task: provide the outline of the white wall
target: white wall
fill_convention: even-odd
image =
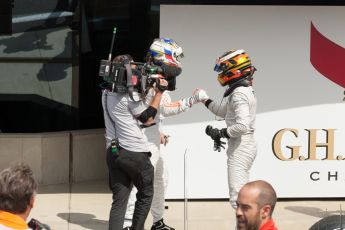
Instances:
[[[345,170],[342,160],[321,160],[326,156],[325,148],[317,148],[317,160],[280,160],[273,154],[272,143],[275,134],[280,130],[286,128],[298,129],[298,138],[290,134],[284,136],[281,147],[286,159],[290,154],[287,145],[301,145],[300,155],[308,158],[308,132],[304,129],[317,129],[317,142],[326,142],[325,129],[334,129],[334,144],[335,158],[339,155],[345,155],[345,126],[343,119],[345,114],[344,89],[320,74],[310,62],[310,39],[311,21],[318,30],[329,39],[340,46],[345,47],[345,31],[343,26],[345,19],[345,6],[230,6],[162,5],[160,13],[160,37],[172,37],[183,47],[185,56],[182,61],[183,67],[182,75],[178,77],[178,90],[172,95],[176,99],[190,95],[196,87],[204,88],[213,99],[220,101],[224,90],[216,80],[217,76],[213,69],[216,58],[226,51],[232,49],[246,49],[258,71],[254,75],[254,86],[258,101],[256,136],[259,148],[258,155],[251,172],[251,179],[264,179],[269,181],[276,187],[279,197],[343,197],[345,193]],[[169,163],[170,179],[167,198],[183,198],[183,159],[184,151],[188,148],[187,176],[188,194],[190,198],[223,198],[228,197],[226,170],[226,155],[224,151],[220,153],[212,151],[212,141],[204,132],[206,125],[210,124],[217,127],[225,127],[224,121],[215,121],[215,117],[201,105],[196,105],[190,112],[174,117],[165,119],[165,131],[171,135],[171,143],[165,149]],[[313,174],[316,181],[310,179],[311,172],[319,172]],[[339,176],[328,179],[328,173]],[[329,58],[333,58],[333,54],[325,53]]]

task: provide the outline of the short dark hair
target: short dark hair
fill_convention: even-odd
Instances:
[[[32,198],[37,190],[37,183],[33,176],[33,172],[27,164],[21,162],[13,165],[7,168],[0,172],[0,210],[10,212],[16,214],[20,214],[25,212]]]
[[[266,181],[262,180],[259,180],[255,181],[249,182],[244,186],[249,186],[253,188],[257,188],[259,191],[259,193],[257,201],[259,208],[261,208],[266,205],[267,205],[271,206],[271,210],[269,214],[271,216],[272,216],[277,200],[277,196],[276,192],[271,184]]]
[[[117,63],[119,63],[124,62],[127,58],[129,61],[133,61],[133,57],[129,54],[121,54],[123,55],[118,55],[114,57],[113,61]]]

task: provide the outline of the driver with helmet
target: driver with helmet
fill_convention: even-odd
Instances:
[[[251,61],[248,55],[244,50],[231,50],[225,53],[217,59],[214,69],[218,74],[218,81],[223,87],[227,86],[224,96],[226,103],[218,103],[209,99],[204,102],[205,106],[215,115],[224,118],[227,128],[219,129],[214,128],[209,134],[213,140],[220,140],[220,138],[227,138],[228,142],[227,156],[228,180],[230,202],[233,208],[236,208],[236,202],[238,193],[242,186],[248,182],[249,178],[249,172],[257,153],[257,147],[254,135],[257,102],[252,85],[253,74],[256,70]]]
[[[160,151],[160,144],[166,144],[167,140],[167,136],[162,133],[162,121],[165,117],[175,115],[189,110],[193,104],[200,102],[207,99],[202,90],[195,90],[192,96],[173,102],[168,92],[176,90],[176,77],[182,72],[180,60],[183,56],[183,50],[173,39],[167,38],[160,38],[153,41],[147,54],[146,60],[149,65],[160,67],[162,76],[168,83],[168,88],[163,93],[159,108],[156,115],[155,120],[156,125],[151,126],[144,129],[145,134],[148,139],[150,152],[152,152],[151,161],[154,166],[154,193],[151,207],[151,211],[153,218],[153,224],[150,230],[174,230],[174,228],[168,226],[163,222],[163,217],[165,206],[165,193],[167,185],[167,172],[164,153]],[[136,189],[133,188],[128,202],[124,225],[124,229],[131,225],[135,200]],[[152,88],[148,88],[146,93],[145,100],[146,104],[149,105],[157,92]]]

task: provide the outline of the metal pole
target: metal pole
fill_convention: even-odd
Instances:
[[[115,26],[113,30],[113,35],[110,49],[108,57],[108,61],[112,61],[111,60],[113,48],[115,42],[116,30],[117,30]]]
[[[343,230],[342,217],[342,207],[340,203],[340,230]]]
[[[188,230],[188,205],[187,188],[187,150],[186,148],[184,155],[184,230]]]

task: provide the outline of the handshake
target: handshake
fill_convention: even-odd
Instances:
[[[185,98],[181,100],[183,105],[187,108],[191,108],[193,104],[199,103],[200,102],[204,103],[205,101],[209,99],[209,96],[207,95],[205,90],[197,88],[198,89],[195,89],[192,96],[187,98]]]
[[[205,90],[197,88],[193,93],[193,96],[191,98],[195,97],[194,98],[194,100],[198,102],[204,102],[209,99],[209,97],[206,92]]]
[[[221,138],[229,138],[229,136],[227,133],[227,128],[220,129],[214,128],[210,125],[208,125],[205,130],[206,134],[212,138],[213,141],[214,139],[214,151],[216,151],[220,152],[222,147],[224,149],[225,149],[224,144],[225,146],[225,142],[223,142],[222,143]]]

